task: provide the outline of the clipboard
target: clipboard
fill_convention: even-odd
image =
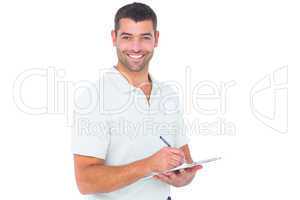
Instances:
[[[142,180],[147,180],[151,178],[156,175],[168,172],[170,172],[182,169],[190,168],[195,166],[200,165],[211,162],[216,161],[221,159],[221,157],[213,157],[213,158],[202,160],[188,164],[189,163],[183,163],[183,164],[179,166],[162,172],[158,173],[152,173],[149,175],[141,179]]]

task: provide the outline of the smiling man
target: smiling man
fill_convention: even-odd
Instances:
[[[110,68],[99,84],[101,89],[99,94],[100,98],[93,110],[83,113],[76,111],[74,122],[75,122],[72,140],[72,151],[74,155],[74,161],[76,180],[80,192],[92,199],[103,200],[164,200],[169,199],[170,186],[181,187],[190,183],[201,166],[197,166],[189,169],[157,175],[150,179],[144,180],[142,178],[154,172],[161,172],[179,166],[184,162],[191,163],[192,159],[189,151],[188,140],[184,126],[182,112],[179,102],[178,94],[167,85],[157,81],[149,73],[149,64],[158,43],[159,35],[157,28],[157,17],[153,10],[147,5],[140,3],[131,3],[119,9],[115,16],[115,27],[111,34],[113,44],[116,48],[118,59],[116,66]],[[90,102],[89,95],[82,94],[77,102],[78,107],[82,108]],[[125,122],[125,128],[119,128],[119,124]],[[160,140],[161,135],[166,141]],[[98,107],[103,108],[98,111]]]

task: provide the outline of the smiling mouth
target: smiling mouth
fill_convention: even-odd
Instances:
[[[131,54],[127,54],[128,57],[132,59],[138,60],[144,57],[144,55],[143,54],[135,55]]]

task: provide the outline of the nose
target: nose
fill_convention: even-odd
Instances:
[[[142,50],[142,46],[140,41],[138,40],[133,40],[131,46],[131,50],[135,52],[138,52]]]

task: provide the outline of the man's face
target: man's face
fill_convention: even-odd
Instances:
[[[112,37],[113,43],[117,50],[117,54],[119,62],[130,71],[138,72],[143,70],[146,66],[147,67],[154,53],[154,49],[157,45],[159,35],[158,31],[154,31],[153,24],[151,20],[139,21],[141,22],[136,22],[128,18],[124,18],[119,21],[120,28],[116,31],[112,31]]]

